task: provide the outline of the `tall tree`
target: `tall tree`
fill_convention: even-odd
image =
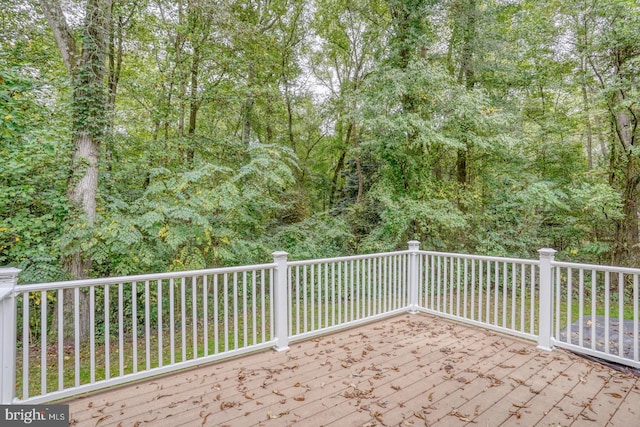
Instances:
[[[617,263],[629,263],[636,259],[640,251],[639,205],[640,201],[640,99],[638,95],[640,87],[637,64],[640,59],[640,9],[636,1],[611,1],[590,2],[583,10],[582,22],[583,26],[576,29],[576,39],[577,57],[586,59],[599,87],[600,100],[608,112],[612,130],[609,154],[609,173],[611,185],[621,193],[623,217],[616,221],[613,261]]]
[[[73,142],[75,147],[71,161],[71,171],[67,192],[69,200],[82,216],[82,221],[90,228],[94,225],[96,217],[96,200],[98,185],[98,169],[99,147],[105,133],[106,120],[108,114],[105,79],[105,71],[107,48],[110,26],[111,0],[88,0],[84,10],[84,22],[79,32],[80,36],[78,41],[68,23],[59,0],[41,0],[40,4],[53,33],[71,81],[72,91],[72,126]],[[69,273],[75,278],[87,278],[91,267],[91,255],[83,249],[86,242],[81,242],[72,253],[68,262]]]
[[[477,16],[477,11],[476,0],[461,0],[455,2],[453,12],[459,22],[454,26],[452,33],[452,39],[459,38],[460,48],[459,63],[457,80],[468,90],[472,90],[475,82],[474,55],[476,47]],[[468,153],[471,142],[463,138],[463,142],[464,146],[458,149],[456,166],[457,172],[457,181],[462,187],[466,186],[468,178]],[[453,39],[448,49],[452,50],[454,41]]]
[[[354,112],[357,108],[356,96],[366,78],[371,72],[375,64],[374,57],[379,51],[384,29],[376,21],[386,10],[384,2],[374,1],[347,2],[331,0],[319,1],[314,22],[315,32],[323,39],[323,46],[313,57],[314,73],[329,93],[327,101],[335,131],[334,135],[337,158],[332,160],[331,185],[329,192],[329,205],[333,206],[336,199],[336,194],[340,189],[339,181],[345,165],[352,163],[355,168],[356,181],[355,198],[356,204],[362,201],[365,189],[365,174],[363,170],[359,140],[360,125]]]
[[[104,138],[108,117],[108,111],[105,70],[110,24],[111,0],[88,0],[84,11],[84,22],[79,32],[80,37],[77,41],[64,13],[59,0],[41,0],[40,4],[53,33],[71,82],[72,92],[72,134],[74,149],[71,161],[71,167],[67,190],[67,196],[75,211],[72,221],[75,235],[79,241],[73,242],[66,265],[69,273],[75,279],[87,278],[91,270],[92,260],[89,245],[93,227],[95,223],[98,185],[98,163],[100,144]],[[76,332],[82,339],[89,331],[88,312],[88,296],[81,292],[81,301],[75,301],[70,290],[64,294],[64,305],[66,310],[71,311],[76,303],[80,305],[80,330],[74,332],[73,321],[69,315],[64,318],[65,336],[72,336]]]

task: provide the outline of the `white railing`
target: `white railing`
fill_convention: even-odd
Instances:
[[[279,345],[272,331],[276,330],[274,311],[276,263],[252,266],[39,284],[15,286],[13,290],[15,314],[13,341],[3,333],[3,350],[10,344],[14,353],[13,365],[18,376],[10,380],[18,382],[17,399],[21,402],[39,402],[57,399],[218,359]],[[4,381],[13,376],[6,366],[2,371]]]
[[[81,393],[240,354],[270,348],[286,350],[291,342],[404,312],[423,311],[537,341],[540,349],[551,350],[555,345],[639,368],[638,270],[555,262],[553,249],[542,249],[538,260],[531,260],[421,251],[418,242],[412,241],[406,251],[326,259],[288,262],[286,252],[275,252],[272,264],[17,286],[18,269],[0,269],[0,404],[50,401]],[[616,326],[627,339],[622,343],[612,331]],[[588,328],[590,322],[605,329]]]
[[[536,340],[538,336],[540,288],[539,283],[539,261],[446,253],[428,252],[421,252],[419,269],[420,287],[420,305],[424,311],[472,324],[512,334],[529,339]]]
[[[288,271],[289,315],[289,323],[288,334],[292,340],[298,340],[333,331],[346,325],[350,327],[365,322],[390,316],[406,310],[408,305],[408,251],[315,260],[290,262]]]
[[[640,269],[623,268],[560,262],[553,262],[555,272],[554,279],[554,304],[553,323],[554,345],[620,363],[640,368],[640,338],[639,293]]]

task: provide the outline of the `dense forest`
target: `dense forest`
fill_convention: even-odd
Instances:
[[[274,250],[286,250],[296,259],[404,249],[409,239],[419,240],[424,249],[534,258],[539,247],[556,248],[560,259],[640,266],[638,204],[640,197],[640,85],[640,5],[631,0],[0,0],[0,265],[22,268],[22,283],[268,262]]]

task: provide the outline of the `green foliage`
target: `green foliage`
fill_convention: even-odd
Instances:
[[[101,225],[97,231],[94,259],[103,273],[130,274],[134,272],[193,269],[232,264],[243,264],[266,260],[273,249],[266,248],[259,242],[268,225],[284,207],[277,201],[277,197],[293,180],[291,167],[295,165],[291,151],[281,147],[255,144],[248,149],[246,162],[236,169],[203,162],[192,170],[174,172],[165,168],[157,168],[150,171],[150,183],[140,197],[130,202],[111,196],[100,220]]]
[[[61,224],[65,221],[69,208],[65,198],[67,144],[58,138],[60,130],[51,125],[51,116],[38,97],[43,95],[42,88],[34,81],[16,69],[9,66],[0,57],[0,145],[0,251],[0,265],[12,265],[24,270],[20,277],[22,282],[33,282],[60,279],[63,275],[60,257]]]
[[[110,58],[84,58],[72,81],[65,75],[53,35],[44,31],[44,18],[30,3],[1,1],[0,69],[0,264],[23,267],[22,281],[42,281],[63,278],[62,257],[77,250],[93,260],[92,276],[113,275],[270,261],[273,250],[286,250],[296,259],[406,248],[406,240],[420,239],[423,248],[533,257],[541,246],[555,247],[566,260],[609,261],[621,238],[618,231],[631,217],[629,200],[637,200],[637,187],[630,187],[638,162],[637,144],[621,145],[614,125],[619,118],[638,116],[638,15],[634,1],[584,3],[568,0],[540,2],[325,0],[310,5],[303,2],[170,2],[114,3]],[[67,201],[73,131],[89,131],[100,140],[98,204],[95,229],[73,212]],[[71,26],[78,46],[91,48],[94,42],[77,22]],[[113,105],[104,111],[106,81],[111,84]],[[92,80],[104,66],[106,79]]]
[[[354,253],[354,240],[348,224],[343,218],[321,213],[294,224],[279,226],[263,245],[274,250],[283,250],[289,253],[289,259],[296,260],[343,256]]]
[[[413,197],[393,195],[389,188],[378,186],[370,194],[376,206],[378,206],[380,221],[362,241],[360,250],[366,252],[374,252],[404,249],[407,241],[416,239],[423,243],[422,248],[436,249],[440,250],[451,247],[452,237],[457,236],[464,232],[467,222],[462,214],[451,200],[436,197],[432,194],[425,195],[420,199]]]

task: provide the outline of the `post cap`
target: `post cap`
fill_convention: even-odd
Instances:
[[[275,259],[286,259],[289,253],[284,251],[276,251],[272,253],[272,255],[274,258]]]
[[[539,249],[538,252],[540,256],[544,256],[553,257],[557,252],[557,251],[551,248],[541,248],[543,249]]]
[[[17,268],[11,267],[2,267],[4,268],[0,268],[0,282],[13,281],[16,277],[22,270]]]

